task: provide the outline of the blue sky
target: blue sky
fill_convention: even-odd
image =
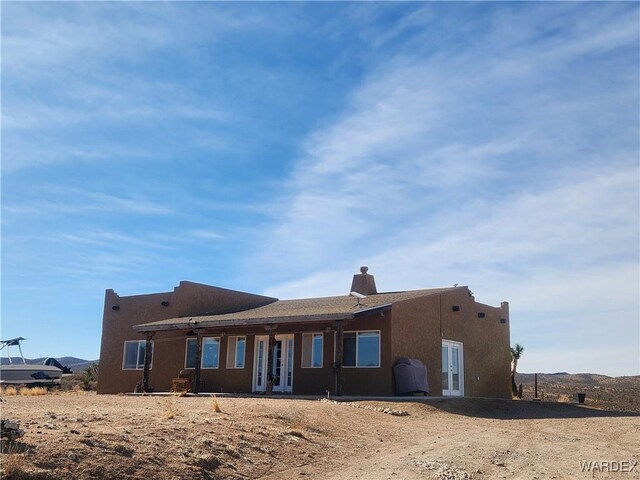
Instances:
[[[639,199],[640,11],[637,3],[12,3],[2,2],[2,337],[26,336],[26,355],[98,357],[104,289],[111,288],[124,295],[170,290],[183,279],[286,298],[347,293],[352,274],[366,263],[382,291],[468,284],[479,301],[495,305],[510,300],[512,341],[526,346],[520,370],[587,372],[621,375],[639,374]]]

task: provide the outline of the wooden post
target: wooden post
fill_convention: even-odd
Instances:
[[[270,328],[268,332],[267,367],[267,377],[266,394],[270,395],[273,391],[274,376],[273,373],[273,354],[275,347],[276,342],[275,339],[275,329]]]
[[[152,355],[152,340],[154,333],[152,332],[146,335],[145,351],[143,371],[143,375],[142,388],[145,393],[149,391],[149,379],[150,367]]]
[[[343,354],[343,326],[340,320],[336,325],[336,359],[334,371],[335,371],[335,391],[337,396],[341,396],[342,392],[342,376]]]
[[[537,373],[535,373],[534,376],[534,398],[538,399],[538,380]]]
[[[198,394],[200,389],[201,367],[202,340],[202,332],[198,331],[196,333],[197,337],[196,350],[196,362],[194,372],[194,385],[192,385],[192,392]]]

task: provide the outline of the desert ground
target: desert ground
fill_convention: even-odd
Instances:
[[[608,411],[564,403],[469,399],[433,399],[421,402],[387,402],[363,401],[344,403],[306,399],[201,397],[98,395],[94,393],[64,392],[39,396],[3,396],[1,417],[19,420],[25,435],[16,443],[3,442],[2,478],[67,479],[182,479],[311,478],[334,479],[482,479],[505,478],[540,479],[586,478],[640,478],[639,467],[628,473],[581,472],[580,461],[639,462],[640,418],[637,413]]]

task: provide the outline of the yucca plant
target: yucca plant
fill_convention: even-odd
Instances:
[[[521,357],[525,348],[516,342],[515,346],[510,348],[511,354],[511,379],[512,393],[514,397],[518,395],[518,389],[515,380],[517,365],[518,361]]]

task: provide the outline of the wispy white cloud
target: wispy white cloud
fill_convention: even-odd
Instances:
[[[39,216],[55,214],[59,215],[66,214],[83,214],[99,212],[108,212],[124,214],[151,215],[165,215],[173,212],[172,208],[154,201],[140,197],[131,196],[127,197],[97,192],[93,192],[70,188],[61,189],[51,188],[49,192],[51,194],[46,200],[35,200],[18,204],[10,202],[3,204],[3,213],[10,215],[32,215]]]
[[[210,240],[217,240],[223,238],[221,234],[215,231],[205,230],[192,230],[186,233],[190,236],[201,239]]]
[[[224,94],[203,86],[201,80],[183,84],[181,75],[157,75],[157,71],[164,73],[160,60],[165,56],[174,63],[178,57],[191,71],[200,72],[202,57],[193,53],[206,45],[212,55],[216,52],[223,56],[226,48],[216,40],[234,32],[247,32],[250,28],[271,30],[275,27],[262,16],[249,12],[242,19],[224,6],[214,9],[195,6],[191,9],[169,4],[121,5],[116,7],[105,4],[24,4],[4,6],[3,13],[2,45],[3,97],[2,119],[3,131],[3,170],[6,175],[27,167],[86,162],[104,163],[110,159],[147,159],[160,141],[164,144],[165,155],[194,147],[217,152],[239,147],[243,144],[223,131],[243,121],[230,107]],[[180,139],[193,136],[189,130],[207,130],[206,137],[185,145]],[[108,132],[120,129],[121,135],[96,135],[96,129]]]
[[[6,5],[3,17],[3,63],[8,67],[19,71],[29,76],[43,73],[43,67],[60,66],[73,67],[78,59],[82,58],[89,64],[96,64],[115,55],[124,60],[140,60],[168,46],[196,46],[205,40],[213,43],[229,32],[262,29],[276,30],[276,26],[262,15],[247,10],[245,15],[237,15],[234,9],[222,7],[215,9],[197,6],[188,10],[177,4],[143,4],[129,3],[120,5],[102,4],[50,4]]]
[[[624,23],[623,34],[611,35],[609,48],[634,44],[638,32],[628,28],[628,17],[620,15],[610,24],[602,25],[593,17],[589,28],[568,28],[564,34],[536,42],[536,30],[509,51],[502,47],[504,58],[493,58],[480,37],[477,45],[460,52],[445,51],[424,58],[403,56],[378,69],[355,93],[340,119],[308,136],[305,154],[290,178],[285,207],[279,204],[277,224],[267,248],[299,265],[324,264],[324,255],[343,259],[339,252],[352,252],[355,246],[376,245],[393,231],[417,224],[439,229],[433,218],[437,210],[439,218],[462,215],[478,202],[483,218],[496,207],[514,201],[514,194],[525,194],[517,200],[526,213],[538,207],[553,213],[557,204],[526,206],[526,198],[534,199],[536,191],[553,189],[605,170],[604,165],[614,163],[628,175],[635,173],[629,143],[617,145],[603,140],[587,152],[582,144],[594,142],[593,134],[618,136],[618,126],[605,127],[598,121],[601,114],[623,126],[634,112],[633,107],[617,111],[617,105],[638,98],[637,87],[627,83],[627,88],[603,98],[598,83],[576,96],[547,74],[561,70],[560,80],[579,74],[584,67],[562,69],[570,53],[557,54],[557,49],[572,44],[573,63],[589,62],[593,36],[609,39],[608,33]],[[569,207],[561,207],[549,222],[565,222],[571,207],[578,213],[583,197],[591,192],[574,190]],[[501,66],[517,60],[529,68],[506,76]],[[629,64],[622,76],[637,76]],[[555,47],[550,54],[545,49],[551,40]],[[527,82],[526,89],[516,87],[521,79]],[[509,38],[502,38],[503,45],[513,45]],[[561,235],[552,232],[546,243]],[[624,200],[635,194],[632,186]],[[591,120],[586,112],[599,114]],[[526,77],[528,72],[536,72],[533,78]],[[567,227],[558,226],[564,234]]]
[[[361,264],[369,264],[382,291],[468,283],[481,301],[495,304],[504,299],[513,301],[513,337],[539,346],[535,329],[564,339],[571,350],[589,352],[598,337],[571,337],[576,330],[595,332],[608,328],[612,336],[626,338],[624,347],[638,354],[638,228],[638,60],[626,54],[636,48],[639,36],[636,17],[608,9],[605,22],[591,11],[576,24],[566,21],[576,15],[575,8],[559,7],[563,19],[545,27],[549,12],[535,6],[532,18],[504,13],[491,16],[492,28],[487,35],[478,31],[474,44],[461,49],[440,45],[427,53],[411,38],[417,52],[395,56],[373,71],[354,93],[341,115],[308,136],[303,154],[291,176],[274,218],[274,227],[251,262],[269,272],[278,264],[280,282],[265,293],[285,298],[346,293],[352,272]],[[426,25],[433,19],[428,13],[414,13],[381,43],[399,41],[403,29],[425,22],[422,35],[434,35]],[[608,359],[594,355],[584,369],[595,370]],[[603,65],[615,65],[615,74]]]
[[[79,244],[99,247],[103,249],[109,248],[115,250],[122,250],[131,246],[144,247],[148,249],[171,249],[175,246],[170,242],[159,242],[153,240],[153,235],[138,236],[125,234],[119,232],[109,231],[95,231],[79,234],[70,234],[66,233],[59,236],[58,239],[62,242],[69,244]]]

